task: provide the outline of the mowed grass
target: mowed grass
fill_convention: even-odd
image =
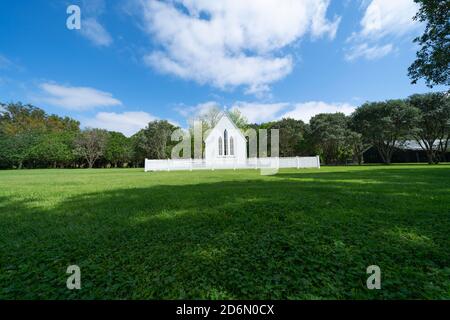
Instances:
[[[450,166],[405,166],[332,167],[319,170],[283,170],[275,176],[261,176],[258,171],[213,171],[145,173],[135,169],[0,171],[0,299],[327,299],[450,299]],[[366,286],[366,267],[377,264],[382,270],[382,290],[369,291]],[[81,290],[66,289],[67,267],[73,263],[81,267]]]

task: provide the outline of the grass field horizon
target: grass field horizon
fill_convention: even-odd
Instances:
[[[282,170],[275,176],[261,176],[258,170],[174,172],[145,172],[141,169],[45,169],[0,171],[0,299],[450,299],[450,164],[437,165],[410,165],[335,167],[301,170],[290,169]],[[366,268],[371,265],[379,265],[382,273],[382,289],[371,291],[366,288]],[[73,264],[80,265],[82,290],[66,289],[67,267]]]

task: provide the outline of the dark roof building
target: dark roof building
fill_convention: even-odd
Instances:
[[[422,148],[418,142],[414,140],[408,140],[397,144],[397,149],[394,153],[392,157],[392,163],[427,163],[428,159],[426,153]],[[364,154],[364,163],[382,163],[383,161],[375,147],[370,147]],[[439,156],[441,157],[440,162],[450,162],[450,147],[446,153]],[[435,142],[436,149],[439,144],[439,141]]]

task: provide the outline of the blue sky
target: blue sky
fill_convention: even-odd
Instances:
[[[406,70],[414,60],[416,48],[412,41],[424,27],[410,20],[417,8],[413,0],[236,0],[225,1],[189,0],[157,1],[153,0],[25,1],[4,0],[0,2],[0,102],[20,101],[36,105],[51,113],[70,116],[80,120],[83,126],[92,126],[121,131],[130,136],[153,119],[166,119],[186,127],[186,119],[215,106],[239,109],[252,122],[268,121],[288,116],[306,121],[316,113],[341,111],[348,114],[365,101],[407,97],[412,94],[430,91],[423,83],[411,86]],[[81,12],[81,30],[69,30],[66,25],[68,5],[79,5]]]

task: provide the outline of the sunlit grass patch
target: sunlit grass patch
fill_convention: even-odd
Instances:
[[[448,274],[450,262],[450,166],[414,166],[325,167],[320,170],[283,170],[274,176],[262,176],[255,170],[144,173],[141,169],[111,170],[44,170],[0,171],[0,299],[25,298],[65,299],[70,298],[156,299],[160,298],[241,299],[351,299],[450,298]],[[66,267],[71,264],[78,264],[82,271],[82,290],[70,292],[66,287]],[[380,266],[382,273],[382,291],[369,291],[365,286],[367,277],[366,268],[374,264]]]

